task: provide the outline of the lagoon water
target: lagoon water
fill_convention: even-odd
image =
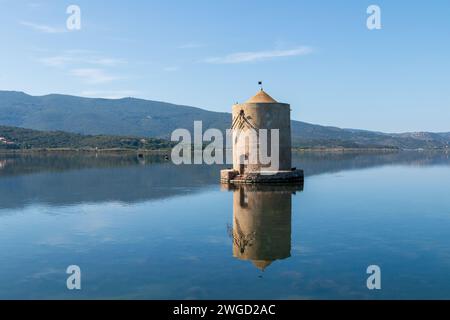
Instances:
[[[139,159],[132,155],[0,155],[0,299],[81,299],[85,298],[162,299],[450,299],[450,159],[448,153],[401,152],[397,153],[294,153],[294,165],[305,170],[304,188],[223,188],[219,183],[219,166],[176,166],[155,155]],[[81,269],[82,289],[69,291],[66,287],[66,267],[77,264]],[[367,290],[368,265],[378,265],[381,269],[381,290]]]

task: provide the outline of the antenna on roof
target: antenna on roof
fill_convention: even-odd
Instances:
[[[263,91],[263,85],[262,81],[259,81],[258,84],[260,86],[260,90]]]

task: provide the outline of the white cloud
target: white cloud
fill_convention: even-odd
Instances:
[[[59,68],[63,70],[68,70],[69,74],[79,78],[90,84],[99,84],[111,82],[123,78],[111,74],[105,69],[128,63],[124,60],[115,58],[101,56],[94,51],[82,50],[66,50],[59,55],[43,57],[37,60],[46,66]]]
[[[179,70],[179,67],[175,66],[169,66],[167,67],[166,68],[165,66],[164,71],[169,72],[174,72]]]
[[[177,47],[180,49],[192,49],[196,48],[205,47],[205,45],[201,43],[195,42],[191,42],[183,44]]]
[[[28,5],[29,7],[35,9],[33,8],[38,8],[42,6],[42,4],[40,3],[28,3]]]
[[[39,59],[39,61],[45,65],[55,67],[59,67],[64,66],[71,62],[73,62],[73,58],[72,58],[68,56],[53,56],[51,57],[47,57]]]
[[[126,97],[130,97],[135,96],[139,94],[139,92],[134,90],[119,90],[101,91],[97,91],[93,90],[91,91],[85,91],[81,92],[81,96],[88,97],[102,98],[111,99],[118,99]]]
[[[63,67],[69,64],[89,64],[93,65],[113,67],[118,65],[128,63],[125,60],[107,57],[101,57],[93,55],[89,53],[86,54],[83,50],[78,51],[74,50],[72,51],[68,51],[64,54],[55,56],[45,57],[38,60],[45,65],[55,67]]]
[[[63,33],[67,31],[66,29],[62,28],[58,28],[46,25],[38,24],[26,21],[20,21],[19,23],[24,26],[28,27],[34,30],[45,33],[49,33],[53,34],[58,33]]]
[[[126,61],[124,60],[112,58],[92,58],[84,60],[87,63],[98,65],[107,66],[117,66],[117,65],[126,63]]]
[[[70,71],[70,74],[77,77],[81,78],[89,84],[98,84],[105,83],[120,79],[119,77],[107,74],[102,69],[90,68],[82,68],[78,69],[74,69]]]
[[[64,51],[66,54],[75,55],[90,54],[94,54],[98,51],[86,49],[69,49]]]
[[[230,54],[226,56],[220,57],[214,57],[206,59],[204,62],[212,64],[233,64],[251,62],[256,62],[268,60],[276,58],[294,56],[299,56],[306,55],[312,53],[312,48],[305,46],[295,48],[286,50],[257,51],[253,52],[241,52]]]

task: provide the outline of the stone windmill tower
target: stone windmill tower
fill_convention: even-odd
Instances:
[[[233,132],[233,169],[221,170],[221,181],[225,183],[271,183],[296,182],[303,181],[303,171],[292,169],[291,156],[291,144],[290,105],[285,103],[278,102],[274,99],[261,88],[258,93],[243,104],[235,104],[232,108],[232,123],[231,128]],[[273,165],[273,161],[269,164],[261,159],[260,152],[263,147],[267,154],[274,155],[276,150],[278,156],[275,160],[278,164],[274,170]],[[267,139],[264,147],[261,143],[262,129],[266,129],[267,133]],[[270,132],[274,129],[278,130],[278,138],[277,141]]]

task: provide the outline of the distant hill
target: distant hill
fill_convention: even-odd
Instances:
[[[215,112],[193,107],[133,98],[113,99],[84,98],[73,96],[53,94],[44,96],[31,96],[22,92],[6,91],[0,91],[0,125],[26,128],[47,131],[61,131],[92,135],[106,135],[162,138],[167,140],[174,129],[181,128],[192,130],[194,120],[202,120],[204,129],[213,128],[224,130],[230,126],[231,114],[223,112]],[[328,147],[369,148],[402,148],[406,149],[429,148],[443,148],[448,147],[450,140],[450,133],[416,133],[390,134],[362,130],[348,129],[316,125],[298,121],[292,121],[293,144],[297,147]]]

